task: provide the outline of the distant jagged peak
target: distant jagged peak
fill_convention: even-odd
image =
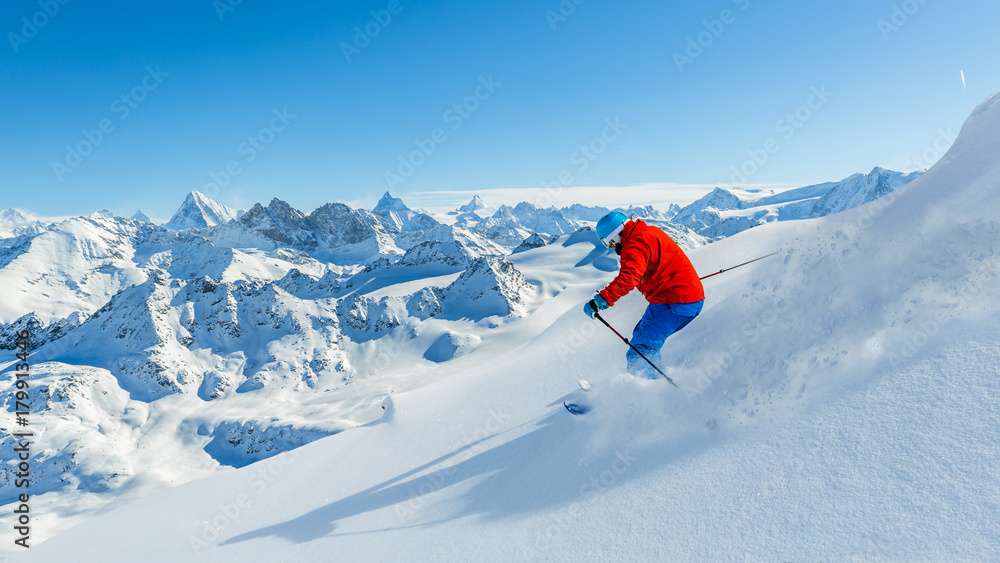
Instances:
[[[673,203],[666,211],[662,211],[655,208],[651,205],[639,206],[634,205],[626,208],[618,208],[614,211],[618,211],[630,217],[637,217],[643,219],[665,220],[670,220],[679,213],[680,207]]]
[[[8,208],[0,211],[0,222],[6,223],[17,224],[28,223],[30,220],[24,211],[14,208]]]
[[[515,254],[529,250],[546,246],[559,237],[551,237],[547,238],[537,233],[534,233],[519,244],[510,254]]]
[[[279,216],[293,217],[297,219],[305,217],[305,214],[292,206],[287,202],[274,196],[267,207],[267,208],[272,214],[276,214]]]
[[[498,220],[512,221],[516,221],[517,219],[514,213],[514,208],[513,208],[506,204],[501,204],[497,209],[491,217],[491,219]]]
[[[721,210],[734,209],[738,209],[742,207],[743,201],[735,194],[726,188],[716,187],[711,191],[700,199],[695,203],[701,203],[703,207],[712,207]]]
[[[469,203],[459,207],[458,212],[461,213],[473,213],[478,210],[487,208],[487,206],[483,200],[481,199],[479,195],[474,195]]]
[[[14,208],[9,208],[4,210],[0,210],[0,238],[28,234],[34,234],[40,232],[51,219],[41,220],[29,212]]]
[[[387,190],[373,209],[373,213],[380,215],[387,215],[393,212],[406,212],[411,211],[405,204],[402,199],[393,197]]]
[[[196,190],[193,190],[186,195],[186,200],[189,200],[201,203],[206,202],[214,202],[214,200],[208,196]]]
[[[887,195],[922,175],[922,171],[908,173],[906,174],[876,166],[869,174],[855,174],[838,183],[816,202],[812,210],[812,217],[818,217],[834,214],[863,205]]]
[[[140,210],[138,210],[129,218],[140,222],[151,223],[151,219]]]
[[[246,227],[280,243],[296,246],[307,247],[314,247],[316,243],[315,235],[311,230],[311,225],[302,212],[296,209],[286,202],[274,197],[266,207],[257,202],[253,207],[240,217],[239,221]]]
[[[88,217],[98,219],[96,218],[113,219],[117,216],[113,212],[107,209],[102,208],[92,213],[92,214]]]
[[[426,213],[415,213],[408,219],[404,223],[401,228],[401,231],[407,232],[428,231],[440,227],[441,223]]]
[[[234,212],[231,208],[219,203],[210,197],[198,191],[192,191],[187,194],[184,204],[192,204],[205,209],[222,209]]]
[[[513,208],[515,213],[533,213],[542,209],[541,207],[535,204],[525,201],[520,202]]]
[[[180,230],[191,228],[204,228],[224,224],[239,217],[238,211],[221,204],[209,197],[197,191],[192,191],[186,197],[179,209],[171,218],[165,226],[169,229]]]
[[[611,212],[611,209],[600,206],[588,206],[576,203],[566,207],[561,208],[560,212],[569,219],[580,221],[586,221],[595,222],[607,214]]]
[[[401,198],[395,198],[387,191],[373,209],[371,213],[381,219],[388,230],[394,232],[399,232],[405,229],[410,220],[419,215],[419,213],[407,207]]]

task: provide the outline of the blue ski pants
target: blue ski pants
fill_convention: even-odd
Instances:
[[[650,304],[634,329],[631,344],[650,360],[662,369],[661,361],[661,349],[668,337],[688,325],[701,311],[704,304],[704,300],[693,303],[677,304]],[[654,379],[659,377],[655,369],[630,347],[626,354],[628,372],[636,376]]]

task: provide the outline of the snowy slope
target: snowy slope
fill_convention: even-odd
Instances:
[[[816,220],[768,224],[691,252],[696,268],[707,273],[782,247],[781,255],[710,280],[703,316],[670,340],[664,355],[682,389],[621,376],[621,343],[573,307],[543,305],[527,321],[549,326],[537,337],[511,352],[434,384],[391,397],[381,421],[321,440],[246,468],[185,485],[123,507],[39,545],[17,560],[330,560],[521,560],[996,560],[1000,555],[1000,487],[994,471],[1000,464],[1000,394],[994,380],[1000,360],[1000,257],[997,252],[1000,170],[1000,93],[975,110],[949,153],[931,171],[889,196],[856,209]],[[592,380],[593,415],[572,418],[559,405],[583,375]],[[563,286],[562,296],[584,297],[592,284],[573,285],[580,271],[552,269],[542,289]],[[607,314],[610,321],[624,328],[639,316],[644,302],[633,294]],[[552,257],[558,244],[516,254],[514,265],[526,271]],[[578,262],[612,275],[613,265],[597,248]]]
[[[121,289],[144,280],[147,275],[133,262],[136,242],[150,235],[154,230],[151,224],[94,214],[90,217],[79,217],[58,222],[39,231],[4,240],[0,246],[0,284],[4,289],[0,294],[0,322],[10,322],[28,313],[33,313],[46,322],[64,318],[76,312],[90,314]]]

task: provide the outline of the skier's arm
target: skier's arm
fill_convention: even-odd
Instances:
[[[599,294],[612,306],[621,298],[633,290],[640,282],[647,268],[647,259],[640,244],[631,244],[622,249],[620,271],[616,278],[603,290]]]

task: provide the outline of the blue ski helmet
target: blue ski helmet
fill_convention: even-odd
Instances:
[[[606,215],[599,220],[596,227],[596,233],[601,242],[605,247],[610,248],[620,241],[620,235],[624,227],[624,224],[628,221],[628,217],[622,213],[615,211]]]

